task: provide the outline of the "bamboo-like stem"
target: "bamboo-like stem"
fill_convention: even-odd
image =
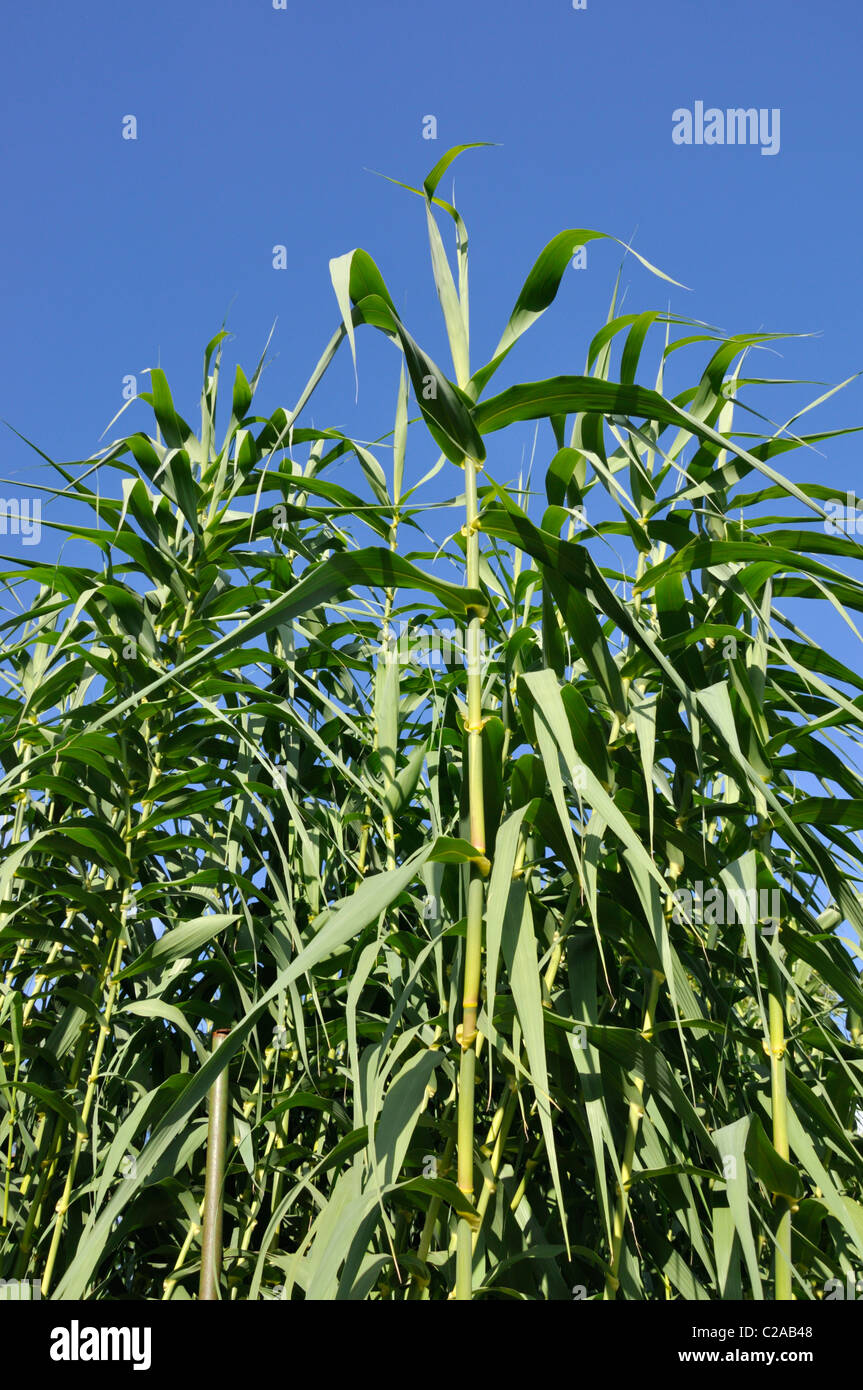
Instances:
[[[472,1202],[474,1194],[474,1152],[475,1082],[477,1023],[482,965],[482,938],[485,891],[484,879],[479,865],[472,863],[469,869],[467,927],[465,950],[462,1019],[459,1038],[461,1050],[458,1089],[457,1142],[458,1189]],[[467,693],[468,699],[467,742],[470,839],[473,847],[485,857],[485,828],[482,771],[482,698],[481,667],[482,617],[475,613],[469,620],[467,639]],[[466,583],[468,588],[479,588],[479,556],[477,466],[473,459],[465,458],[466,536]],[[473,1233],[471,1221],[462,1215],[458,1222],[455,1296],[460,1302],[472,1299]]]
[[[779,964],[780,945],[777,930],[768,966],[769,1008],[769,1045],[771,1072],[771,1103],[773,1123],[773,1145],[777,1152],[786,1162],[790,1160],[787,1117],[786,1050],[782,979]],[[791,1262],[792,1252],[792,1202],[787,1196],[779,1195],[777,1199],[780,1209],[775,1248],[775,1283],[774,1296],[776,1301],[793,1301]]]
[[[629,1190],[640,1123],[643,1112],[643,1105],[640,1101],[630,1103],[627,1130],[621,1167],[618,1197],[613,1224],[611,1259],[611,1272],[606,1277],[604,1300],[614,1300],[619,1286],[619,1273],[629,1196]],[[641,1034],[648,1040],[652,1033],[654,1018],[662,976],[661,972],[653,971]],[[642,1078],[635,1078],[634,1083],[641,1099],[645,1084]]]
[[[225,1066],[210,1089],[205,1192],[202,1231],[202,1253],[198,1301],[214,1301],[219,1299],[219,1282],[221,1270],[222,1250],[223,1187],[228,1109],[228,1070]],[[222,1029],[213,1032],[213,1049],[214,1053],[230,1030]]]
[[[769,1056],[771,1072],[771,1098],[773,1145],[777,1152],[786,1162],[790,1161],[790,1149],[788,1137],[785,1022],[783,999],[784,989],[780,965],[782,952],[779,934],[780,922],[773,922],[774,929],[767,960],[768,1002],[768,1027],[769,1037],[766,1047]],[[792,1282],[792,1214],[793,1200],[784,1194],[777,1194],[776,1202],[779,1213],[774,1254],[774,1301],[794,1301]],[[772,836],[766,816],[767,808],[763,794],[758,792],[755,806],[760,831],[760,847],[768,868],[772,870]]]

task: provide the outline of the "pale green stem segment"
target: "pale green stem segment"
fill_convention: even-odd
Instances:
[[[604,1300],[614,1300],[619,1286],[619,1274],[629,1196],[629,1190],[640,1123],[644,1111],[641,1103],[633,1101],[630,1105],[627,1130],[621,1167],[618,1198],[614,1216],[612,1237],[611,1272],[606,1278]],[[653,971],[641,1035],[649,1040],[652,1034],[654,1017],[661,983],[664,977],[661,972]],[[635,1078],[634,1084],[640,1096],[643,1096],[644,1082],[642,1078]]]
[[[220,1074],[210,1090],[205,1192],[203,1216],[201,1268],[199,1290],[199,1301],[218,1301],[222,1254],[223,1187],[228,1111],[228,1070],[226,1066]],[[219,1045],[230,1030],[215,1030],[213,1036],[213,1052]]]
[[[773,958],[769,963],[769,1018],[771,1081],[771,1099],[773,1122],[773,1145],[777,1152],[786,1162],[790,1161],[787,1114],[787,1104],[785,1024],[782,995],[782,978],[778,963],[780,948],[777,934],[774,939]],[[776,1197],[780,1207],[775,1254],[775,1301],[793,1301],[791,1262],[792,1252],[792,1201],[781,1194]]]
[[[784,988],[781,967],[782,951],[777,921],[768,958],[767,972],[769,997],[768,1008],[769,1042],[767,1046],[771,1070],[771,1104],[773,1124],[773,1144],[777,1152],[786,1162],[790,1161],[787,1103],[785,1017],[783,1001]],[[792,1218],[793,1200],[777,1193],[776,1202],[779,1213],[776,1235],[774,1293],[774,1301],[794,1301],[792,1286]],[[759,820],[765,827],[761,840],[761,849],[768,867],[772,868],[772,854],[771,833],[764,820],[767,808],[762,796],[758,795],[755,802]]]
[[[458,1089],[457,1142],[457,1168],[459,1189],[472,1203],[474,1195],[474,1154],[475,1080],[477,1023],[482,966],[482,940],[485,886],[481,868],[471,863],[469,873],[462,1018],[460,1033],[461,1056]],[[485,832],[482,769],[482,681],[481,670],[482,616],[475,614],[470,618],[467,636],[467,694],[468,698],[467,745],[470,837],[473,846],[485,857]],[[466,586],[475,589],[479,587],[479,558],[477,464],[468,457],[465,461],[466,533]],[[472,1299],[473,1229],[470,1219],[461,1216],[458,1223],[455,1297],[460,1301]]]

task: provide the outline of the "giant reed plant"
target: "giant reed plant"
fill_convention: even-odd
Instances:
[[[587,347],[584,374],[487,389],[506,356],[555,299],[574,250],[600,234],[581,228],[559,233],[538,256],[491,355],[472,364],[466,227],[437,189],[454,149],[419,188],[453,368],[448,374],[411,337],[373,260],[358,249],[330,265],[341,320],[294,409],[254,413],[263,364],[221,390],[222,333],[206,349],[199,431],[181,418],[161,370],[143,399],[155,422],[80,464],[55,464],[42,551],[6,561],[0,709],[2,1277],[41,1278],[47,1297],[310,1299],[812,1298],[863,1263],[861,952],[836,934],[840,922],[860,934],[861,676],[818,639],[827,605],[856,644],[859,544],[824,527],[830,433],[762,432],[770,388],[743,373],[766,334],[730,336],[656,312],[611,313]],[[305,423],[305,405],[342,344],[359,351],[363,324],[387,335],[403,365],[393,416],[372,444]],[[527,423],[535,421],[531,473],[512,479],[507,462]],[[665,374],[701,354],[691,386],[667,395]],[[455,224],[454,275],[436,217]],[[61,541],[89,548],[90,563],[66,563]],[[422,432],[441,454],[421,478]],[[796,482],[773,466],[794,454]],[[446,632],[437,662],[422,654]]]

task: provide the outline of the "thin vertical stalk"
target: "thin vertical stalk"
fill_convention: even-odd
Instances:
[[[769,1043],[771,1074],[771,1103],[773,1123],[773,1145],[777,1152],[786,1162],[790,1161],[790,1148],[788,1139],[785,1024],[782,994],[783,989],[779,960],[779,940],[777,931],[768,964],[769,1010]],[[791,1262],[792,1252],[792,1201],[781,1193],[777,1198],[780,1210],[776,1236],[774,1297],[776,1301],[793,1301]]]
[[[394,600],[394,590],[388,587],[385,592],[385,604],[382,631],[382,659],[386,664],[395,663],[397,673],[399,657],[398,650],[391,650],[391,619]],[[381,760],[381,768],[385,779],[387,801],[395,781],[397,736],[393,748],[380,748],[376,725],[375,741]],[[390,805],[384,813],[384,835],[386,850],[386,865],[388,872],[396,868],[395,836],[395,819]],[[392,528],[390,543],[390,550],[395,553],[395,527]],[[396,734],[398,727],[398,694],[396,693],[396,708],[395,718]],[[396,692],[398,691],[398,675],[396,674]]]
[[[228,1111],[228,1070],[225,1066],[210,1089],[205,1191],[202,1230],[202,1251],[199,1293],[199,1301],[218,1301],[222,1254],[223,1187]],[[213,1031],[213,1054],[230,1030],[221,1029]]]
[[[790,1162],[786,1068],[786,1051],[783,980],[781,967],[780,922],[774,920],[772,938],[767,955],[768,1017],[769,1038],[766,1049],[769,1056],[771,1072],[771,1099],[773,1146],[783,1160]],[[774,1255],[774,1301],[793,1301],[792,1276],[792,1199],[783,1194],[777,1194],[775,1200],[779,1212]],[[768,869],[772,871],[772,837],[765,798],[759,790],[754,800],[760,837],[760,849]],[[762,617],[761,622],[762,636],[765,625]]]
[[[462,1011],[459,1039],[461,1050],[458,1090],[457,1139],[457,1178],[459,1189],[472,1203],[474,1194],[475,1079],[477,1024],[482,965],[482,935],[485,893],[483,874],[479,865],[471,863],[469,873]],[[467,636],[467,673],[468,719],[466,724],[470,839],[473,846],[485,858],[485,826],[482,773],[482,699],[481,668],[482,616],[475,614],[470,618]],[[472,458],[465,458],[466,536],[466,586],[475,589],[479,588],[479,558],[477,464]],[[473,1232],[471,1220],[461,1215],[458,1223],[456,1265],[456,1300],[465,1301],[472,1299]]]
[[[396,868],[395,833],[395,820],[390,797],[395,782],[397,758],[398,732],[399,689],[398,672],[400,656],[397,644],[395,651],[391,647],[391,623],[395,597],[395,589],[389,586],[385,590],[385,602],[382,627],[382,656],[385,664],[395,663],[395,707],[394,720],[395,736],[392,749],[379,749],[376,724],[376,744],[381,755],[381,770],[385,780],[387,808],[384,814],[384,829],[387,871],[391,871]],[[399,515],[395,509],[389,533],[389,549],[392,555],[397,555]],[[393,494],[396,507],[399,501],[401,482],[398,465],[394,460]],[[386,687],[387,699],[393,693]]]

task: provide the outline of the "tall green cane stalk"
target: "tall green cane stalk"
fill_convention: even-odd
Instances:
[[[786,1162],[790,1161],[787,1112],[786,1049],[782,978],[779,965],[780,949],[777,930],[768,964],[769,996],[769,1042],[771,1073],[771,1102],[773,1122],[773,1145],[777,1152]],[[792,1200],[779,1193],[777,1200],[780,1210],[776,1236],[774,1297],[776,1301],[793,1301],[791,1262],[792,1248]]]
[[[461,1051],[458,1092],[457,1134],[457,1178],[459,1189],[472,1205],[474,1193],[474,1153],[475,1085],[477,1022],[482,965],[482,936],[485,890],[483,874],[480,865],[471,862],[469,873],[462,1017],[459,1039]],[[467,748],[470,839],[474,848],[485,858],[485,827],[482,770],[482,704],[481,665],[482,617],[475,613],[470,619],[467,636]],[[479,558],[477,464],[472,458],[465,458],[466,536],[466,584],[469,589],[479,588]],[[472,1299],[473,1231],[471,1220],[461,1215],[458,1225],[456,1261],[456,1300],[467,1301]]]
[[[228,1071],[226,1066],[219,1075],[209,1092],[209,1113],[205,1191],[202,1236],[202,1251],[199,1293],[199,1301],[218,1301],[222,1254],[223,1188],[228,1110]],[[213,1032],[213,1049],[214,1053],[230,1030],[222,1029]]]

